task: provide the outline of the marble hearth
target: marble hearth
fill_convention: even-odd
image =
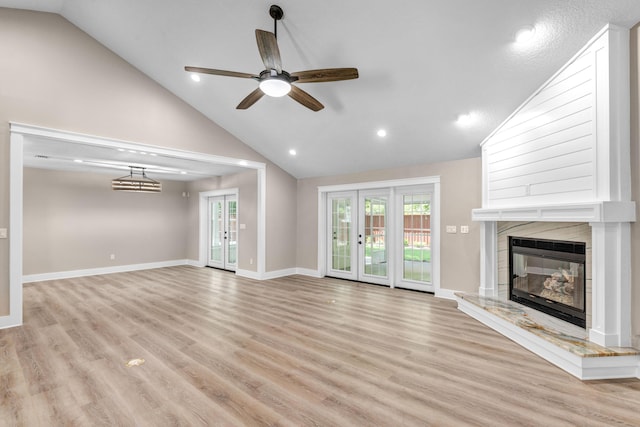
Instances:
[[[608,378],[627,378],[637,376],[637,369],[640,358],[640,350],[620,347],[604,347],[590,341],[585,329],[562,321],[528,307],[498,298],[484,297],[477,294],[456,293],[459,307],[462,311],[479,320],[516,342],[524,346],[582,380],[590,380]]]

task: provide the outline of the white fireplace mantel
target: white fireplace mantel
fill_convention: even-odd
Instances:
[[[527,206],[492,208],[480,208],[472,210],[472,220],[477,221],[538,221],[571,222],[606,223],[625,222],[634,222],[636,218],[635,202],[629,201],[601,201],[599,202],[573,203],[560,205]]]

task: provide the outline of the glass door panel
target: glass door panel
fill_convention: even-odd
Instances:
[[[387,233],[388,195],[384,194],[376,194],[370,195],[363,193],[360,197],[359,232],[358,236],[360,269],[359,280],[375,283],[388,284],[388,262]]]
[[[225,215],[226,219],[225,224],[226,228],[225,235],[226,239],[225,262],[224,268],[230,270],[235,270],[237,261],[237,214],[237,203],[236,196],[225,196]]]
[[[401,256],[401,269],[399,269],[400,276],[397,281],[399,286],[408,287],[416,289],[432,291],[431,235],[431,195],[428,191],[406,190],[397,195],[402,215],[402,219],[400,223],[403,241],[403,248]]]
[[[328,274],[335,277],[339,277],[349,279],[357,279],[357,266],[355,212],[355,207],[356,193],[348,193],[340,193],[330,194],[328,198],[328,246]]]
[[[210,242],[209,249],[209,260],[208,265],[219,268],[223,268],[224,264],[224,247],[224,197],[211,197],[209,200],[209,210],[210,228],[209,238]]]
[[[235,271],[237,260],[237,202],[235,195],[209,197],[209,253],[207,265],[212,267]]]

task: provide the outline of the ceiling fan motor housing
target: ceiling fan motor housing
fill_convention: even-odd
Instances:
[[[284,15],[283,11],[281,7],[277,5],[271,5],[269,11],[270,16],[275,20],[280,20],[282,19]]]

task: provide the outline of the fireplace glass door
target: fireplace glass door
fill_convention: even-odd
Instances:
[[[579,243],[511,238],[510,275],[511,279],[510,288],[510,298],[516,301],[570,322],[584,327],[585,311],[585,263],[584,246]]]

